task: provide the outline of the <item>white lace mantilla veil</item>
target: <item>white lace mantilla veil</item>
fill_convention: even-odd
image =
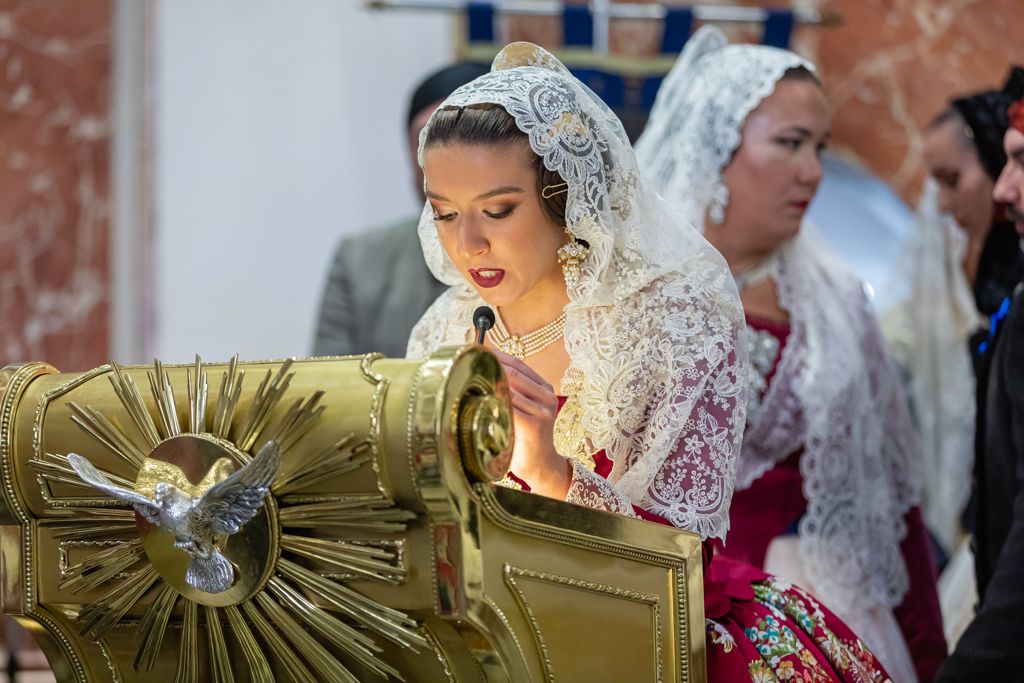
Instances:
[[[974,448],[975,382],[966,339],[983,323],[962,266],[967,243],[966,236],[952,218],[939,210],[937,182],[927,179],[912,233],[895,261],[901,265],[893,275],[881,316],[882,332],[895,360],[906,375],[904,379],[925,463],[922,509],[927,525],[948,554],[956,549],[961,530],[960,517],[970,497]]]
[[[854,606],[898,606],[909,587],[909,578],[899,545],[906,533],[904,515],[918,502],[919,452],[901,390],[861,281],[827,249],[806,223],[798,236],[779,249],[773,272],[781,307],[790,313],[791,331],[757,417],[747,428],[737,468],[737,489],[746,488],[802,445],[801,469],[808,506],[799,526],[799,549],[810,587],[841,615]],[[658,93],[647,128],[635,148],[642,170],[651,186],[677,206],[692,225],[703,227],[705,215],[716,201],[723,209],[729,199],[721,174],[739,145],[744,122],[789,68],[802,66],[814,72],[813,65],[788,51],[758,45],[729,45],[722,32],[705,26],[692,37]]]
[[[566,223],[572,234],[590,245],[577,286],[568,289],[564,342],[571,360],[559,392],[568,398],[555,423],[555,446],[573,465],[568,501],[630,515],[636,505],[704,538],[725,536],[735,474],[735,461],[745,419],[747,374],[742,309],[726,263],[699,233],[674,218],[665,203],[640,183],[634,154],[619,120],[604,103],[549,53],[530,43],[512,43],[495,58],[491,72],[456,90],[440,108],[494,103],[510,113],[548,169],[557,171],[568,184]],[[441,346],[465,344],[470,336],[472,311],[483,302],[444,253],[427,203],[419,225],[419,236],[432,274],[451,287],[431,307],[412,331],[407,356],[421,359]],[[591,455],[603,448],[613,465],[607,480],[594,473]],[[419,139],[422,165],[423,144],[432,122],[428,122]]]

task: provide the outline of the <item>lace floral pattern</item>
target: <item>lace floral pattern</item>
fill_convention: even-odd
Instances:
[[[775,273],[780,305],[790,313],[791,330],[775,373],[762,402],[758,419],[749,424],[738,464],[737,488],[743,489],[794,452],[796,443],[804,447],[801,469],[808,508],[799,528],[801,556],[808,576],[817,593],[826,597],[835,609],[844,613],[856,604],[898,606],[910,585],[900,546],[905,533],[904,516],[919,500],[920,455],[897,376],[884,350],[881,335],[860,283],[843,265],[829,257],[808,225],[804,235],[782,249]]]
[[[570,399],[557,418],[558,448],[566,457],[604,449],[613,466],[606,481],[576,464],[569,498],[587,505],[631,514],[634,504],[702,536],[725,538],[736,462],[745,416],[747,373],[742,311],[727,265],[701,236],[674,217],[662,200],[639,184],[635,159],[619,120],[592,92],[568,74],[555,58],[536,47],[513,43],[496,58],[493,71],[456,91],[441,107],[499,104],[510,112],[548,168],[559,172],[568,184],[567,227],[576,237],[587,241],[591,249],[566,309],[565,344],[571,360],[560,391]],[[465,343],[472,310],[482,302],[443,252],[427,206],[418,230],[431,272],[453,287],[438,299],[413,330],[408,349],[409,357],[424,357],[441,346]]]
[[[780,305],[789,311],[794,328],[800,328],[792,354],[804,359],[792,382],[805,414],[805,432],[790,434],[791,443],[803,443],[805,450],[801,465],[808,508],[800,527],[800,549],[808,575],[819,593],[841,612],[856,604],[897,606],[910,586],[900,547],[905,531],[904,517],[919,500],[920,454],[896,373],[886,354],[880,332],[860,281],[827,252],[809,227],[787,249],[781,262],[778,283]],[[792,447],[761,455],[779,461],[792,452]],[[775,418],[768,406],[762,420]]]
[[[896,376],[883,348],[880,334],[859,280],[821,244],[807,225],[798,237],[783,247],[773,271],[781,306],[789,312],[792,329],[771,382],[759,405],[760,415],[749,424],[737,468],[737,487],[744,488],[802,446],[801,468],[808,507],[799,529],[801,555],[814,590],[840,613],[856,602],[890,606],[899,604],[910,583],[900,550],[906,512],[918,502],[919,452]],[[813,72],[814,66],[788,51],[754,45],[729,45],[719,30],[705,26],[690,40],[659,93],[647,129],[636,147],[642,168],[661,194],[678,205],[691,223],[700,226],[722,182],[722,171],[739,144],[743,123],[787,70],[800,65]]]
[[[565,499],[568,502],[613,513],[629,516],[636,516],[631,503],[605,479],[587,468],[577,460],[570,459],[573,472],[569,489]]]
[[[618,306],[568,310],[566,343],[572,362],[560,392],[570,397],[556,419],[556,433],[564,422],[577,422],[579,429],[565,430],[581,436],[584,441],[577,449],[555,441],[563,455],[573,460],[574,474],[568,501],[630,515],[634,504],[704,537],[725,536],[739,441],[745,419],[746,367],[738,345],[743,329],[737,302],[724,293],[715,294],[713,273],[695,261],[686,276],[662,277]],[[483,301],[470,289],[452,287],[435,302],[412,331],[407,356],[423,358],[443,346],[464,344],[471,313]],[[614,465],[607,481],[589,470],[578,457],[580,451],[592,453],[604,449]]]

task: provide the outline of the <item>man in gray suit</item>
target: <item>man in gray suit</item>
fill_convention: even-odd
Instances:
[[[418,215],[388,227],[342,240],[337,249],[323,293],[313,349],[314,355],[340,355],[382,352],[388,357],[403,357],[411,329],[430,305],[446,288],[431,275],[424,260],[417,233]],[[423,175],[416,158],[419,134],[434,110],[458,87],[487,72],[483,65],[463,63],[446,67],[426,78],[412,95],[407,116],[407,140],[414,169],[417,191],[423,202]]]

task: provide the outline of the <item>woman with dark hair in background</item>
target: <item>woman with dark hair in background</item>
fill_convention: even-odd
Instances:
[[[978,379],[978,432],[974,479],[974,513],[972,522],[977,588],[981,598],[977,613],[938,675],[941,683],[965,683],[977,681],[1024,681],[1024,495],[1024,321],[1024,282],[1017,284],[1003,314],[995,316]],[[1004,203],[1020,242],[1024,246],[1024,98],[1009,106],[1009,125],[1003,141],[1007,162],[994,187],[994,200]]]
[[[1008,126],[1008,106],[1024,94],[1024,69],[1013,67],[1001,90],[987,91],[956,99],[931,122],[925,138],[925,158],[931,175],[939,185],[938,204],[941,211],[952,215],[968,239],[963,261],[963,269],[973,292],[977,309],[984,319],[994,315],[1024,274],[1024,259],[1018,246],[1018,237],[1003,208],[993,200],[993,187],[1007,161],[1003,148],[1003,138]],[[977,367],[978,349],[987,335],[987,324],[985,329],[973,330],[970,346]]]
[[[1011,221],[993,198],[994,184],[1006,161],[1002,140],[1008,125],[1007,109],[1012,101],[1024,93],[1024,70],[1014,66],[1001,89],[981,92],[955,99],[929,123],[925,135],[925,158],[929,172],[911,235],[904,246],[899,269],[891,279],[888,301],[892,302],[882,316],[885,338],[899,367],[924,457],[922,503],[925,521],[938,546],[943,575],[941,591],[947,636],[954,641],[972,615],[975,598],[962,522],[970,493],[975,431],[974,381],[989,333],[989,319],[996,314],[1024,272],[1024,262]]]
[[[829,110],[812,65],[792,52],[756,45],[730,45],[719,30],[704,26],[689,42],[659,91],[648,126],[636,147],[639,163],[657,189],[725,256],[739,289],[748,332],[750,364],[747,426],[738,460],[737,487],[730,516],[731,527],[722,552],[805,587],[854,629],[898,682],[930,681],[946,653],[927,537],[919,511],[920,456],[902,394],[860,280],[828,250],[803,219],[822,176],[819,155],[829,139]]]

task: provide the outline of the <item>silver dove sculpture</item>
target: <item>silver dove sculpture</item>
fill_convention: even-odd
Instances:
[[[234,584],[235,571],[233,566],[217,547],[216,536],[233,535],[255,516],[262,506],[281,463],[277,442],[268,441],[252,460],[211,487],[201,496],[195,497],[172,484],[163,482],[156,484],[153,498],[115,484],[87,459],[75,453],[67,454],[67,460],[83,482],[117,499],[130,503],[136,512],[152,524],[175,535],[174,546],[186,552],[191,558],[186,574],[186,584],[206,593],[224,592]]]

